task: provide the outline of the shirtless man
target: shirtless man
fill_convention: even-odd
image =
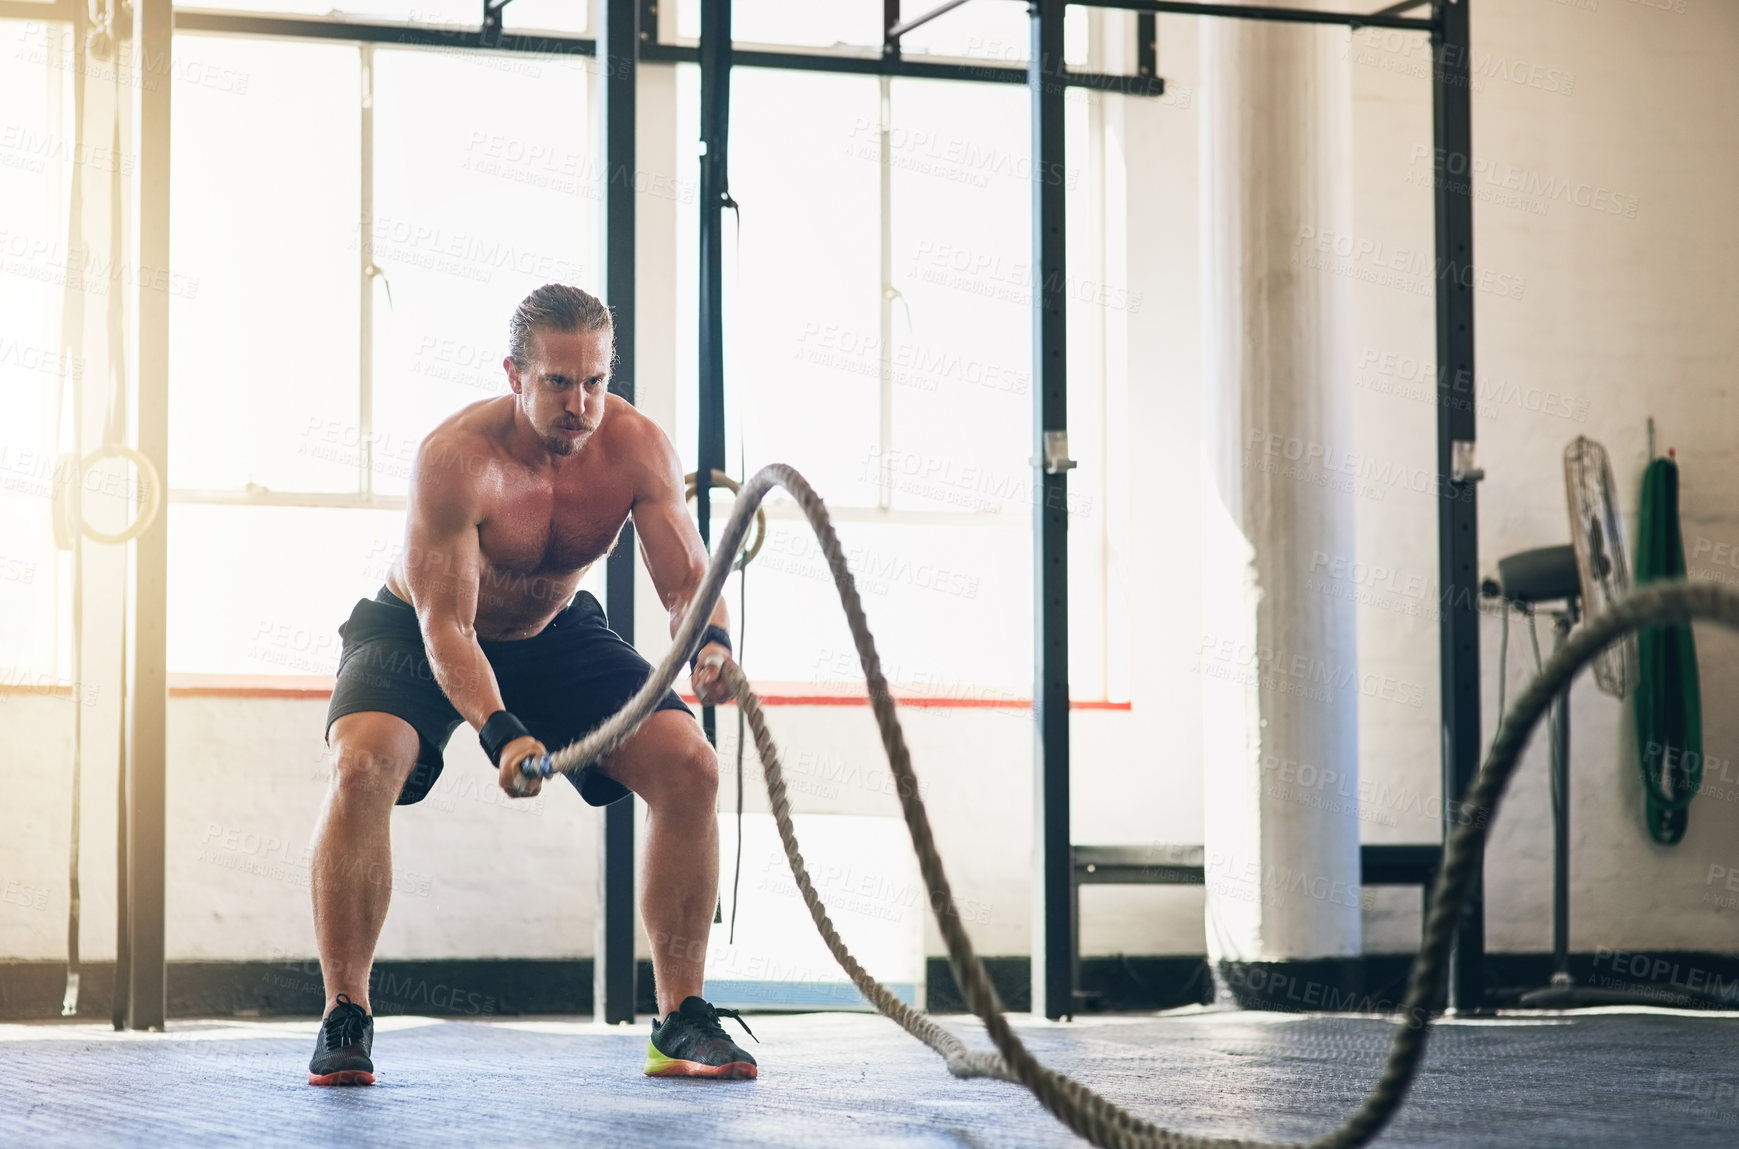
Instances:
[[[607,389],[614,357],[612,316],[596,298],[570,286],[546,285],[525,298],[512,318],[504,367],[513,393],[468,405],[439,426],[419,446],[409,497],[406,546],[375,598],[360,600],[344,626],[341,661],[327,721],[333,776],[314,835],[311,877],[315,928],[326,994],[326,1014],[310,1069],[310,1085],[373,1084],[370,966],[389,903],[391,809],[424,798],[442,771],[442,749],[462,721],[474,728],[510,796],[536,794],[541,780],[520,778],[520,761],[568,745],[618,710],[650,677],[649,664],[613,631],[594,596],[575,592],[586,570],[608,552],[631,516],[646,564],[675,631],[702,582],[707,556],[686,507],[680,458],[659,427]],[[600,806],[638,793],[649,808],[640,911],[652,940],[657,1009],[644,1073],[656,1076],[753,1078],[757,1062],[725,1034],[716,1009],[701,997],[704,954],[717,886],[716,759],[691,712],[672,691],[630,741],[599,764],[569,779],[588,803]],[[725,701],[718,665],[729,656],[729,619],[721,597],[691,663],[693,687],[703,702]],[[500,869],[504,890],[533,858],[476,860]]]

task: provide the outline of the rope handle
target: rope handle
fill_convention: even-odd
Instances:
[[[546,753],[539,755],[527,755],[518,762],[518,775],[514,780],[515,792],[522,794],[526,792],[524,781],[535,778],[548,778],[555,772],[550,754]]]

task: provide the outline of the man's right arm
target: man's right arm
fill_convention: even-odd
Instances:
[[[481,563],[479,534],[481,497],[472,468],[454,465],[453,460],[480,449],[460,436],[427,439],[418,454],[409,491],[404,574],[435,680],[463,719],[479,732],[491,716],[504,709],[498,683],[477,639],[475,624]],[[522,736],[506,744],[499,759],[510,767],[529,754],[544,754],[544,747],[534,739]],[[539,779],[526,781],[523,793],[537,793]]]

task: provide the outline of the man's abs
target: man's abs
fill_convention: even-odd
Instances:
[[[552,570],[526,571],[486,567],[479,579],[476,622],[477,637],[485,641],[505,641],[532,637],[541,632],[556,615],[570,603],[590,563],[573,571]]]
[[[508,641],[529,638],[541,632],[571,601],[594,558],[575,570],[541,569],[528,571],[494,567],[485,554],[478,580],[476,612],[474,626],[478,639],[484,641]],[[407,602],[413,601],[402,570],[396,565],[388,572],[387,588]]]

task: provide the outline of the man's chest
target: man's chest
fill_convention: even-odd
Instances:
[[[580,570],[609,551],[632,507],[632,493],[627,484],[599,478],[589,482],[574,481],[529,482],[510,485],[496,492],[480,530],[480,545],[484,560],[497,570],[555,573]]]

